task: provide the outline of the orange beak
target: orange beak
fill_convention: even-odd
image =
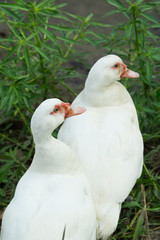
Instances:
[[[123,66],[123,71],[121,75],[121,78],[139,78],[139,74],[136,72],[132,71],[129,69],[128,69],[126,65],[122,63],[121,65]]]
[[[63,103],[60,105],[64,108],[65,112],[65,118],[69,118],[69,117],[81,114],[87,110],[83,107],[71,107],[69,103]]]

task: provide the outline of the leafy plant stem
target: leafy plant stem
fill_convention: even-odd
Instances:
[[[17,111],[21,117],[28,130],[31,135],[32,135],[32,133],[30,127],[28,125],[26,120],[24,116],[21,112],[19,107],[15,104],[14,105]]]
[[[131,229],[133,226],[136,220],[141,213],[143,211],[140,209],[135,215],[131,222],[132,223],[130,223],[128,228]]]
[[[135,42],[135,46],[137,50],[139,56],[140,51],[139,46],[139,39],[137,26],[136,15],[136,8],[134,5],[132,8],[133,17],[133,21],[135,33],[136,41]]]
[[[13,143],[22,148],[23,148],[23,145],[13,139],[12,139],[6,135],[1,133],[0,132],[0,136],[5,139],[11,142],[12,143]],[[31,149],[27,148],[25,149],[28,151]]]
[[[19,161],[20,160],[14,159],[16,163],[18,163],[26,172],[27,169],[24,164]]]
[[[137,22],[136,11],[136,7],[137,6],[133,5],[132,8],[133,21],[135,36],[135,47],[137,51],[137,55],[139,58],[140,52],[140,47],[139,32],[137,26]],[[147,84],[143,81],[144,89],[144,94],[147,100],[148,100],[148,94],[147,90],[148,88]],[[140,61],[139,60],[139,64],[142,70],[143,68],[144,70],[144,62]]]
[[[150,240],[151,239],[150,236],[149,227],[148,218],[146,205],[146,201],[145,192],[144,186],[145,185],[141,184],[141,188],[143,200],[144,213],[145,219],[145,220],[146,236],[147,234],[146,239],[146,240]]]
[[[42,77],[44,89],[44,95],[43,100],[47,98],[48,92],[48,88],[46,87],[47,83],[45,72],[44,62],[43,61],[43,57],[38,53],[40,61],[41,70],[42,74]],[[36,39],[37,45],[40,49],[41,47],[41,45],[40,40],[38,34],[37,33],[35,37]],[[34,12],[34,19],[33,17],[34,21],[34,27],[36,33],[37,29],[36,31],[37,21],[36,15]],[[45,39],[45,36],[44,37]]]
[[[146,163],[143,163],[144,169],[147,174],[152,182],[153,182],[153,184],[156,190],[158,190],[158,188],[155,182],[153,177],[148,170],[145,164]]]
[[[76,97],[77,95],[77,93],[73,90],[66,84],[62,81],[60,81],[58,82],[62,85],[70,92]]]
[[[73,44],[72,42],[69,46],[69,47],[64,55],[64,58],[67,58],[73,46]],[[79,33],[76,33],[74,37],[73,36],[73,40],[77,40],[77,39],[79,35]],[[60,61],[56,68],[58,69],[59,67],[60,69],[61,64],[62,66],[63,61]],[[54,70],[56,71],[56,69]]]

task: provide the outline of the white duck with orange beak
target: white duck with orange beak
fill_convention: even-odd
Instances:
[[[90,183],[96,206],[97,222],[97,230],[99,238],[107,239],[115,230],[117,226],[122,202],[126,199],[137,180],[141,176],[143,161],[143,142],[141,132],[140,133],[136,110],[133,102],[127,90],[119,81],[122,78],[138,78],[139,74],[128,69],[121,59],[115,55],[108,55],[100,59],[94,64],[89,73],[83,91],[77,96],[72,105],[73,107],[80,106],[85,107],[87,111],[83,114],[66,120],[59,132],[58,138],[68,144],[74,151],[82,164]]]
[[[81,240],[96,240],[96,219],[95,210],[89,185],[78,160],[76,158],[74,153],[67,145],[52,137],[52,131],[56,128],[68,117],[83,113],[86,109],[79,107],[72,109],[68,103],[64,103],[58,99],[48,99],[41,103],[34,113],[31,122],[31,128],[35,144],[35,154],[31,165],[28,170],[20,180],[17,186],[14,197],[6,209],[3,216],[2,225],[1,240]]]

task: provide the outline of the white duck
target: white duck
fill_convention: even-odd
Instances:
[[[143,162],[143,142],[139,127],[136,110],[129,94],[123,85],[118,82],[122,77],[133,78],[139,77],[139,74],[128,69],[119,57],[115,55],[108,55],[100,59],[94,64],[89,73],[86,81],[84,90],[80,93],[74,101],[72,106],[80,105],[86,108],[86,113],[66,120],[59,132],[58,138],[67,143],[74,151],[82,164],[91,186],[95,201],[97,218],[97,228],[98,236],[105,239],[115,231],[118,221],[122,203],[126,198],[135,184],[136,180],[141,174]]]
[[[28,170],[20,180],[17,186],[14,198],[8,206],[4,213],[2,224],[1,240],[62,240],[63,233],[65,232],[64,240],[96,240],[96,222],[95,207],[94,207],[90,190],[87,180],[72,150],[65,144],[56,139],[51,136],[53,130],[63,122],[66,117],[73,116],[81,113],[86,110],[83,108],[79,108],[71,109],[68,103],[64,103],[57,99],[48,99],[40,104],[34,113],[31,122],[31,127],[35,144],[35,153],[32,164]]]

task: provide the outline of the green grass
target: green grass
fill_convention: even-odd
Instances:
[[[155,30],[160,28],[160,23],[153,15],[152,10],[159,8],[159,1],[146,2],[142,0],[128,0],[124,1],[112,0],[105,1],[114,6],[114,10],[103,16],[103,21],[95,19],[93,15],[83,17],[71,14],[63,10],[64,5],[52,0],[30,1],[15,0],[14,3],[0,3],[0,22],[6,25],[9,30],[9,35],[0,39],[0,49],[1,53],[0,62],[0,110],[1,114],[0,121],[0,135],[1,139],[0,158],[0,205],[2,212],[13,196],[16,184],[31,162],[34,151],[34,147],[30,127],[30,120],[34,110],[40,102],[49,97],[58,97],[65,101],[71,102],[78,93],[77,89],[72,87],[72,82],[84,78],[85,73],[79,71],[80,65],[89,70],[89,65],[84,64],[91,53],[80,53],[77,48],[90,45],[97,51],[102,49],[107,53],[113,53],[119,55],[129,67],[140,74],[140,80],[123,80],[123,83],[132,96],[138,113],[140,125],[145,145],[145,157],[143,173],[132,191],[128,200],[124,203],[118,227],[111,239],[149,239],[153,232],[160,229],[160,165],[159,161],[160,151],[160,87],[159,83],[160,75],[160,49],[159,45],[160,39]],[[107,22],[107,18],[117,14],[124,15],[126,22],[111,27]],[[110,35],[106,34],[106,30],[109,26],[111,31]]]

